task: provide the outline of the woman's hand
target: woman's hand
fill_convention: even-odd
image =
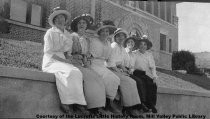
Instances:
[[[74,59],[82,60],[83,58],[84,57],[80,54],[75,54],[73,55],[72,55]]]
[[[153,77],[153,83],[156,83],[157,84],[158,77],[154,76],[156,77]]]

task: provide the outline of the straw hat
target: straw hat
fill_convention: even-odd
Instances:
[[[99,36],[99,33],[102,29],[107,28],[109,29],[109,33],[110,35],[113,34],[116,29],[117,29],[114,24],[113,21],[109,20],[105,20],[101,22],[98,24],[98,29],[96,31]]]
[[[151,41],[148,39],[147,35],[143,35],[138,41],[138,45],[140,42],[145,42],[147,45],[147,50],[148,50],[153,46]]]
[[[86,21],[87,25],[87,29],[89,29],[89,28],[93,23],[93,17],[89,14],[82,14],[82,15],[75,17],[72,21],[71,25],[71,29],[72,31],[77,32],[78,28],[77,30],[77,25],[80,20],[82,19]]]
[[[126,38],[127,38],[128,34],[126,30],[125,32],[125,30],[121,28],[117,28],[117,29],[114,33],[113,38],[114,36],[114,41],[116,36],[116,35],[120,33],[124,33]]]
[[[54,18],[58,15],[60,14],[64,14],[64,15],[66,19],[66,23],[67,23],[71,16],[69,12],[65,10],[63,10],[59,7],[57,7],[53,9],[53,13],[51,14],[50,15],[48,19],[49,24],[53,27],[54,26],[55,26],[53,22]]]

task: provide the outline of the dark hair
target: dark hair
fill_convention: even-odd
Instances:
[[[59,14],[55,16],[52,21],[53,21],[53,24],[55,24],[55,18],[59,15],[63,15],[65,18],[65,22],[67,20],[67,16],[64,14]]]
[[[91,26],[90,25],[87,19],[81,17],[81,18],[77,20],[74,30],[76,32],[78,32],[78,26],[77,26],[80,21],[83,20],[85,21],[87,25],[86,29],[87,29]]]
[[[100,35],[102,30],[102,29],[98,31],[98,35]],[[108,28],[109,34],[110,36],[110,30]],[[104,29],[105,29],[105,28],[104,27]]]
[[[125,33],[121,32],[117,33],[114,37],[114,42],[116,37],[119,33],[123,33],[126,39],[127,37],[127,35]]]

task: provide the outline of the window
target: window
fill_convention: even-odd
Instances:
[[[135,1],[126,1],[126,5],[127,5],[131,7],[135,7]]]
[[[154,1],[154,15],[158,17],[158,11],[159,13],[158,4],[160,4],[156,1]]]
[[[166,9],[167,14],[167,18],[166,16],[167,20],[166,18],[167,22],[171,23],[171,4],[172,3],[168,2],[166,4],[167,11]]]
[[[146,1],[146,10],[147,12],[152,13],[152,5],[151,1]]]
[[[160,33],[160,50],[166,51],[166,35]]]
[[[139,5],[139,9],[144,10],[144,1],[140,1],[138,3]]]
[[[32,3],[32,7],[31,10],[32,8],[31,13],[31,23],[32,25],[41,26],[41,14],[42,10],[41,6],[33,4]]]
[[[169,53],[173,52],[172,51],[172,39],[169,39]]]
[[[26,19],[27,7],[27,3],[21,0],[11,0],[11,4],[10,15],[10,19],[26,23]]]
[[[0,0],[0,17],[1,15],[4,19],[5,18],[9,19],[10,11],[10,0],[5,1],[7,0]]]
[[[164,20],[165,20],[165,2],[160,2],[160,18]]]

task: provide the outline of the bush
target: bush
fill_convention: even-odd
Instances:
[[[196,66],[195,63],[195,58],[194,54],[188,51],[183,51],[183,50],[181,51],[177,51],[173,52],[172,57],[172,70],[186,70],[188,74],[204,75],[203,74]]]

